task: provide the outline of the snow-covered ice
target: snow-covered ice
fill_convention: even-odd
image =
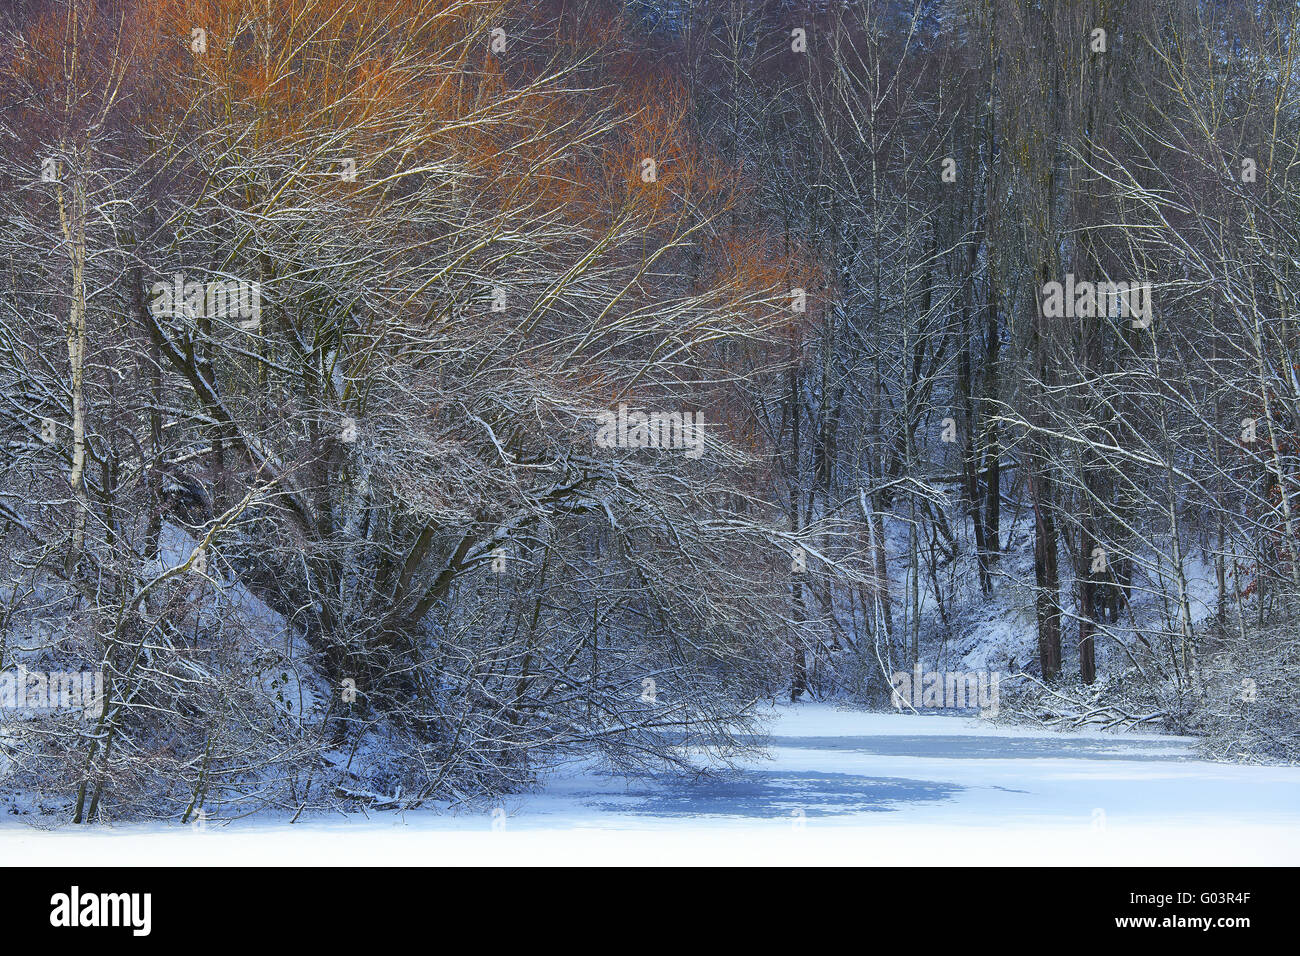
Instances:
[[[510,798],[494,813],[387,812],[297,822],[244,821],[204,828],[132,824],[94,829],[35,830],[13,819],[0,823],[0,860],[40,864],[191,864],[302,863],[331,865],[473,863],[812,863],[913,865],[1084,864],[1300,864],[1300,768],[1219,764],[1195,758],[1190,738],[1093,732],[1065,733],[993,726],[979,718],[877,714],[806,704],[778,709],[770,725],[769,758],[750,760],[733,775],[692,780],[676,777],[630,780],[587,773],[556,776],[538,793]]]

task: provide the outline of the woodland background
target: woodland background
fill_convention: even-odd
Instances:
[[[724,760],[744,747],[758,700],[809,696],[890,707],[888,675],[901,669],[1001,671],[1004,716],[1059,725],[1156,726],[1201,736],[1214,757],[1293,762],[1300,669],[1298,274],[1300,15],[1283,2],[610,0],[14,0],[0,18],[0,669],[104,671],[109,694],[102,715],[29,714],[0,725],[0,789],[15,810],[60,822],[472,802],[532,785],[550,767],[593,758],[620,772],[690,766],[701,748]],[[702,413],[707,453],[597,447],[594,421],[617,407]],[[1147,328],[1098,314],[1045,319],[1039,290],[1065,278],[1151,282],[1155,316]],[[150,289],[178,273],[195,282],[257,282],[262,304],[255,327],[225,315],[155,315]]]

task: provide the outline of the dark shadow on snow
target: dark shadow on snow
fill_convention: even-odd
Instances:
[[[852,737],[768,737],[750,738],[749,742],[770,748],[780,747],[928,758],[993,759],[1045,758],[1148,761],[1182,761],[1196,759],[1181,741],[1155,741],[1127,742],[1121,737],[1112,741],[1087,738],[942,736],[933,735],[891,736]]]
[[[712,776],[687,781],[679,777],[656,777],[649,785],[636,785],[620,794],[590,793],[577,794],[590,807],[613,812],[662,817],[726,816],[752,818],[787,818],[800,809],[807,818],[897,810],[906,804],[946,800],[966,788],[953,784],[893,777],[874,777],[810,771],[750,771],[738,775]]]

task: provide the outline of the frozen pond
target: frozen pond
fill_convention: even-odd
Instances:
[[[447,815],[425,811],[316,819],[290,826],[281,821],[247,821],[204,828],[123,825],[109,829],[37,831],[11,820],[0,824],[0,858],[68,863],[372,862],[381,863],[483,862],[718,863],[824,862],[918,865],[937,863],[1063,863],[1127,864],[1300,863],[1300,768],[1221,765],[1196,758],[1189,739],[1145,734],[1064,733],[993,726],[977,718],[863,713],[812,704],[778,710],[764,742],[766,755],[718,777],[661,776],[633,781],[594,773],[557,775],[537,794],[518,795],[487,811]]]

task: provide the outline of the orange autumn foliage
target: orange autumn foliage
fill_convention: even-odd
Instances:
[[[401,190],[431,188],[442,168],[456,168],[473,183],[473,194],[461,198],[511,228],[532,230],[569,256],[599,247],[611,278],[619,266],[633,274],[618,303],[631,314],[692,294],[715,304],[707,318],[683,319],[668,352],[702,371],[716,359],[715,344],[732,331],[785,344],[781,362],[794,360],[815,308],[816,269],[806,256],[771,237],[747,208],[744,172],[726,165],[697,142],[688,124],[692,106],[682,83],[629,50],[617,20],[572,24],[547,14],[543,5],[460,0],[130,0],[111,18],[89,0],[74,0],[68,15],[48,15],[0,65],[0,83],[43,93],[55,116],[68,85],[67,50],[78,50],[82,104],[104,104],[115,87],[110,120],[140,135],[157,151],[184,129],[213,154],[299,157],[326,171],[351,156],[360,170],[355,183],[333,175],[291,176],[293,188],[350,210],[359,222]],[[253,214],[276,195],[249,173],[242,200]],[[490,50],[490,32],[502,24],[512,44],[503,56]],[[794,287],[809,289],[809,312],[794,313],[789,298]],[[541,321],[559,303],[535,302],[524,323]],[[52,134],[48,123],[33,122],[32,153]],[[753,361],[772,362],[775,353],[756,346]],[[618,350],[645,349],[634,333]],[[597,390],[624,388],[604,375]],[[654,177],[642,176],[646,159],[654,161]],[[65,111],[59,122],[75,128],[78,121]],[[208,172],[188,188],[204,189]]]

